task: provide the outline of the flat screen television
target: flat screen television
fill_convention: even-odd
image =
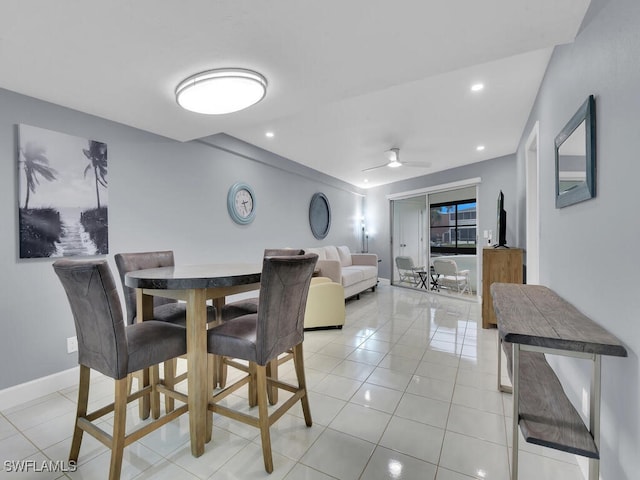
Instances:
[[[507,216],[506,212],[504,208],[504,195],[502,191],[500,191],[497,201],[497,242],[494,247],[507,247],[506,238],[506,226]]]

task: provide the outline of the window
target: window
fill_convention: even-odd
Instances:
[[[476,199],[469,199],[430,205],[430,250],[432,255],[455,254],[475,254],[477,244]]]

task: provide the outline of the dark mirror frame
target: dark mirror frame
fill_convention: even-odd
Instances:
[[[331,210],[329,202],[324,193],[318,192],[313,195],[310,202],[309,213],[309,221],[311,230],[315,238],[320,240],[325,238],[329,232],[331,224]]]
[[[556,208],[561,208],[596,197],[596,122],[595,99],[591,94],[575,114],[558,135],[555,140],[555,165],[556,183],[555,187],[556,203]],[[575,188],[560,195],[560,176],[559,153],[560,147],[583,122],[585,126],[586,150],[586,181]]]

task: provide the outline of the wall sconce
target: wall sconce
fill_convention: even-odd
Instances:
[[[366,226],[364,216],[361,219],[361,228],[362,232],[361,236],[362,246],[362,253],[368,253],[368,239],[369,233],[366,229]]]

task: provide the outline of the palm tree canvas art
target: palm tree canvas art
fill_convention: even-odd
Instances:
[[[27,125],[19,125],[18,171],[19,183],[20,258],[103,255],[108,253],[108,193],[107,170],[107,145],[102,142],[86,139]]]

